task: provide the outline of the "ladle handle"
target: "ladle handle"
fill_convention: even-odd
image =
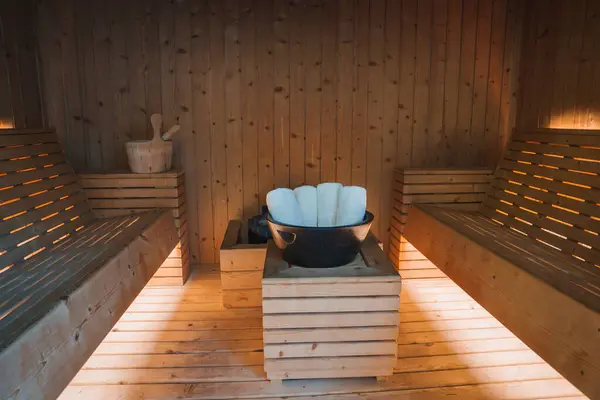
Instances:
[[[162,115],[158,113],[151,115],[150,120],[151,120],[151,124],[153,128],[153,141],[162,140],[160,131],[162,126],[163,120]]]

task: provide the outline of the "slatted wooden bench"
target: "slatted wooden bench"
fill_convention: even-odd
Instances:
[[[600,398],[600,131],[541,130],[530,132],[515,132],[504,157],[497,169],[491,187],[477,212],[415,204],[410,211],[404,234],[411,243],[542,357],[590,398]]]
[[[0,398],[55,398],[69,382],[177,243],[177,236],[171,211],[158,209],[141,214],[102,219],[95,219],[73,171],[65,159],[55,133],[47,131],[1,130],[0,138]]]

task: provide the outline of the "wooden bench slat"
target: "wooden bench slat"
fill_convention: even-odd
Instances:
[[[518,222],[526,221],[532,229],[540,229],[547,233],[553,232],[565,237],[560,237],[553,235],[558,239],[571,241],[575,244],[579,242],[589,245],[596,249],[600,248],[600,241],[598,237],[581,229],[574,227],[570,227],[559,222],[546,218],[541,214],[533,214],[520,208],[518,199],[512,198],[507,195],[506,199],[514,201],[509,205],[501,201],[503,199],[490,198],[486,199],[485,207],[493,211],[493,216],[499,214],[505,216],[495,210],[505,211],[508,215],[508,217],[522,220]],[[533,207],[527,208],[531,210]]]
[[[533,153],[551,154],[568,157],[587,159],[595,160],[599,152],[597,149],[590,148],[574,147],[554,146],[546,144],[535,144],[513,141],[507,147],[512,150],[535,152]]]
[[[58,143],[58,139],[55,133],[41,133],[11,134],[7,135],[4,131],[0,136],[0,147],[17,146],[29,145],[47,143]]]
[[[581,194],[580,197],[586,200],[598,201],[600,198],[600,191],[597,187],[593,186],[599,184],[597,175],[588,175],[569,171],[561,169],[552,169],[533,164],[526,164],[520,163],[510,160],[505,160],[500,163],[500,168],[508,170],[524,172],[531,176],[540,176],[544,178],[537,178],[539,179],[548,180],[573,183],[585,186],[590,186],[593,188],[589,189],[579,186],[575,186]]]
[[[60,175],[63,174],[72,174],[73,171],[70,165],[64,163],[55,165],[49,168],[42,168],[31,171],[9,174],[0,178],[0,188],[6,188],[11,186],[20,185],[38,180]]]
[[[0,147],[0,160],[7,160],[12,158],[30,156],[34,156],[43,154],[63,153],[60,144],[56,143],[50,143],[48,144],[35,145],[31,145],[16,147]]]
[[[35,211],[44,208],[44,205],[63,199],[65,199],[69,205],[73,205],[74,196],[82,190],[75,184],[69,184],[69,185],[53,189],[39,195],[33,196],[29,196],[19,199],[10,199],[15,200],[2,206],[0,215],[4,221],[9,221],[14,218],[12,216],[16,214],[22,215],[23,212]],[[73,199],[67,200],[73,196]]]
[[[21,261],[36,251],[42,248],[46,248],[62,237],[73,233],[77,228],[86,224],[93,219],[93,215],[90,210],[85,212],[87,213],[81,215],[78,219],[71,221],[52,231],[41,234],[36,238],[18,247],[11,249],[7,253],[0,257],[0,268],[3,268]]]
[[[535,150],[542,153],[531,154],[518,151],[508,150],[505,155],[505,158],[513,161],[519,160],[533,163],[538,165],[542,164],[567,169],[592,172],[597,174],[600,173],[600,163],[580,160],[566,156],[562,150],[555,150],[556,146],[546,146],[547,152],[540,149],[541,145],[537,145]],[[557,157],[544,155],[543,153],[556,154],[564,157]],[[529,150],[533,151],[534,149]]]
[[[592,197],[587,189],[565,184],[559,181],[550,181],[538,178],[528,175],[521,175],[505,169],[499,169],[497,172],[497,177],[509,181],[513,181],[525,184],[529,186],[540,188],[559,194],[570,196],[579,199],[587,198],[593,201],[593,198],[597,198],[600,196],[600,192],[595,189]]]
[[[541,200],[550,205],[559,206],[572,211],[564,211],[575,215],[578,213],[585,216],[592,216],[596,211],[597,206],[593,203],[582,202],[558,195],[557,193],[550,191],[545,192],[529,187],[524,183],[519,185],[503,179],[496,179],[493,184],[493,188],[501,190],[507,190],[516,193],[521,196],[527,196]],[[563,211],[555,207],[557,211]]]
[[[566,230],[569,232],[564,232],[567,236],[574,239],[578,239],[587,244],[597,243],[599,237],[591,232],[600,232],[600,221],[594,219],[584,214],[572,212],[553,207],[551,203],[544,203],[533,201],[522,196],[508,193],[503,190],[494,188],[490,192],[490,196],[493,196],[497,200],[509,202],[516,206],[525,208],[538,213],[538,215],[528,214],[536,220],[542,218],[559,225],[562,230]],[[511,206],[503,202],[501,210],[509,212]],[[550,217],[563,223],[559,223],[544,217]],[[596,245],[592,246],[598,249],[600,247]],[[591,231],[586,233],[585,229]],[[564,225],[567,223],[573,226]]]
[[[594,249],[588,249],[571,240],[567,240],[541,229],[537,226],[529,225],[521,221],[497,212],[492,208],[484,207],[481,212],[488,217],[499,221],[508,226],[525,233],[533,240],[539,240],[554,247],[556,251],[561,251],[567,254],[572,254],[582,258],[588,262],[594,264],[600,264],[600,253]],[[486,200],[486,205],[490,204],[493,208],[493,200]]]
[[[76,183],[75,176],[70,174],[63,174],[56,177],[44,179],[34,183],[26,185],[21,185],[13,187],[12,188],[0,191],[0,202],[3,202],[17,198],[22,198],[44,191],[53,189],[59,186],[63,186]]]
[[[79,217],[89,211],[85,206],[85,204],[75,204],[73,208],[59,213],[54,216],[44,220],[40,220],[18,231],[8,235],[2,236],[0,239],[2,243],[2,249],[9,249],[30,238],[37,235],[43,235],[47,231],[61,224],[66,224],[74,218]]]
[[[559,129],[551,131],[540,132],[516,131],[512,139],[514,141],[538,141],[544,143],[552,143],[560,145],[591,146],[600,146],[600,136],[597,131],[583,130],[578,133],[574,133],[577,131],[567,132],[566,133]]]
[[[32,168],[43,168],[49,165],[52,165],[64,163],[66,161],[64,155],[61,153],[57,153],[44,156],[37,156],[24,159],[11,160],[5,161],[0,161],[0,173],[8,173],[15,172]]]

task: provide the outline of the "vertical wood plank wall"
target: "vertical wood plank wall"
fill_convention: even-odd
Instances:
[[[596,129],[600,128],[600,3],[596,0],[534,0],[528,7],[525,18],[522,47],[521,74],[521,84],[517,125],[524,128],[546,127],[555,128],[585,128]]]
[[[176,138],[177,163],[185,169],[193,262],[214,262],[229,219],[249,217],[257,213],[266,193],[273,188],[337,180],[345,184],[364,185],[368,190],[368,207],[377,217],[373,231],[387,243],[393,167],[493,166],[513,124],[520,46],[521,4],[520,0],[227,0],[154,0],[125,2],[114,0],[40,0],[38,15],[39,42],[49,124],[58,128],[76,170],[111,170],[126,167],[124,141],[150,137],[148,114],[162,111],[167,128],[178,121],[183,128]]]
[[[38,74],[38,59],[37,44],[34,30],[35,26],[33,2],[27,0],[19,1],[0,1],[0,128],[37,128],[43,126],[43,115]]]

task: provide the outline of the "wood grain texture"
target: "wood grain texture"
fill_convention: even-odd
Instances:
[[[526,7],[522,46],[522,61],[519,65],[522,85],[519,94],[517,117],[518,128],[572,128],[599,129],[600,102],[599,89],[600,63],[596,51],[600,37],[598,3],[592,0],[564,1],[557,0],[550,3],[543,1],[533,1]],[[512,17],[514,6],[509,3],[508,17]]]
[[[368,187],[369,208],[377,217],[372,229],[387,245],[392,170],[397,166],[494,166],[514,122],[523,8],[516,0],[491,1],[417,0],[264,1],[220,2],[215,0],[171,1],[152,0],[122,8],[116,0],[41,0],[35,28],[47,123],[55,127],[76,169],[106,171],[127,168],[123,141],[151,136],[146,117],[153,112],[163,112],[166,126],[178,121],[183,126],[175,141],[175,164],[185,169],[192,262],[216,262],[228,220],[256,215],[270,188],[334,180]],[[588,34],[595,32],[591,8],[581,17],[585,54],[591,54]],[[577,81],[573,87],[592,107],[594,91]],[[597,82],[592,67],[582,77]]]
[[[42,100],[38,76],[39,70],[39,56],[35,34],[36,21],[35,17],[35,4],[31,2],[4,2],[0,6],[0,92],[2,96],[0,103],[0,128],[19,128],[42,127],[43,121]],[[79,85],[77,80],[73,85]]]

